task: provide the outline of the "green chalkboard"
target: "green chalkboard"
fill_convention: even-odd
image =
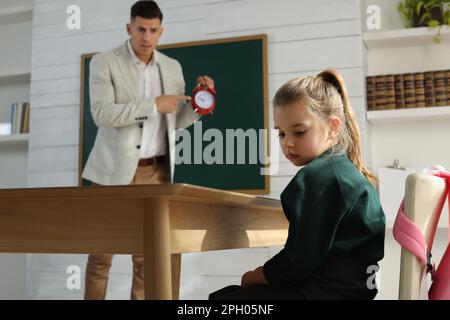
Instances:
[[[159,51],[181,62],[186,83],[186,94],[190,95],[197,77],[201,75],[209,75],[214,79],[217,93],[215,110],[212,115],[203,116],[197,124],[188,128],[191,139],[189,145],[182,134],[177,134],[179,147],[184,146],[183,151],[177,152],[178,159],[190,159],[191,164],[185,163],[176,165],[174,181],[180,183],[187,183],[214,188],[244,192],[265,194],[270,192],[268,176],[260,174],[266,160],[262,155],[271,154],[267,151],[268,145],[267,138],[260,134],[260,129],[268,129],[267,57],[266,52],[267,41],[265,35],[252,36],[166,45],[158,47]],[[90,114],[89,95],[89,62],[93,54],[84,54],[81,60],[82,75],[81,84],[80,153],[80,185],[89,183],[81,179],[82,169],[93,146],[97,129]],[[213,156],[215,163],[204,163],[207,155]],[[218,140],[222,141],[222,149]],[[188,150],[190,145],[190,158]]]

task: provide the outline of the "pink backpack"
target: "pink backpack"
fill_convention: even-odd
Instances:
[[[430,250],[432,243],[428,245],[424,236],[417,226],[410,219],[404,212],[404,204],[402,200],[394,225],[393,234],[395,239],[403,248],[407,250],[417,258],[423,266],[426,266],[426,272],[431,274],[432,283],[428,292],[428,298],[431,300],[450,300],[450,244],[448,245],[444,254],[437,268],[435,268],[431,261],[431,254]],[[431,171],[430,174],[444,179],[446,183],[446,191],[447,195],[439,206],[441,209],[437,217],[438,221],[445,201],[447,197],[450,210],[450,194],[449,190],[450,184],[450,173],[443,171]],[[421,292],[421,296],[426,295],[426,274],[422,280]]]

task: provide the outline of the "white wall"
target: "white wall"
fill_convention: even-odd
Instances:
[[[31,65],[30,55],[31,49],[31,38],[32,34],[31,21],[27,21],[23,22],[6,24],[1,24],[0,31],[0,40],[2,44],[0,48],[0,70],[4,73],[17,69],[24,70],[29,70]]]
[[[398,5],[401,0],[363,0],[360,2],[364,3],[364,13],[365,15],[366,8],[371,5],[375,5],[379,7],[381,11],[381,30],[389,30],[400,29],[404,28],[403,22],[399,15],[398,10]],[[364,23],[363,29],[365,33],[367,30],[366,24]]]

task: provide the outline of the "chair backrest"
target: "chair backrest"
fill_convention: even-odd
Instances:
[[[406,179],[404,203],[405,213],[411,221],[413,221],[425,237],[430,252],[431,251],[435,234],[441,211],[445,202],[446,192],[446,183],[444,179],[435,176],[424,174],[411,174]],[[422,277],[426,275],[426,267],[421,264],[417,258],[404,248],[402,248],[401,253],[400,278],[399,295],[399,300],[415,300],[420,298],[420,290]]]

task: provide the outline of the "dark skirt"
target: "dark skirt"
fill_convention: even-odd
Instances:
[[[273,287],[269,285],[259,285],[244,289],[236,285],[226,287],[214,292],[210,294],[209,299],[212,300],[321,300],[373,300],[378,292],[369,279],[373,274],[368,272],[368,264],[364,264],[346,257],[335,257],[326,262],[315,272],[312,275],[291,287],[281,289]]]

